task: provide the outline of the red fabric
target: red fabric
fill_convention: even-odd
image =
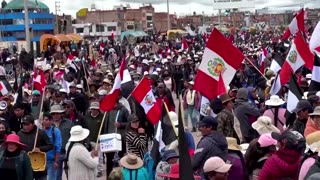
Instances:
[[[297,14],[292,21],[288,26],[288,27],[285,32],[282,38],[284,40],[288,39],[291,36],[289,35],[301,34],[296,32],[300,32],[303,33],[305,28],[304,27],[304,11],[302,8]]]
[[[69,119],[73,122],[75,118],[75,113],[72,113],[69,117]]]
[[[222,73],[220,73],[219,77],[218,86],[218,90],[217,94],[218,96],[223,94],[227,93],[225,86],[224,79],[223,81]]]
[[[190,157],[193,157],[194,155],[194,151],[196,150],[189,148],[189,153]]]
[[[165,96],[161,97],[156,98],[156,101],[160,109],[160,112],[162,112],[163,104],[162,105],[163,101],[167,106],[169,111],[171,111],[175,112],[175,107],[170,104],[169,99]]]
[[[267,159],[259,174],[259,180],[279,180],[279,179],[291,177],[293,179],[297,179],[298,172],[300,163],[301,155],[295,151],[286,149],[284,150],[279,150],[273,154],[270,158]]]

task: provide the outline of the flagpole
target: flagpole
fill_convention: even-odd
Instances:
[[[262,76],[262,78],[263,76],[266,81],[269,79],[254,65],[251,61],[252,60],[249,60],[246,56],[245,60],[249,62]]]
[[[95,151],[99,150],[98,149],[98,145],[99,139],[102,129],[102,127],[103,127],[107,112],[104,112],[104,115],[100,126],[97,138],[95,146]]]
[[[30,30],[29,23],[30,25],[29,16],[28,11],[29,13],[28,6],[28,0],[24,0],[24,5],[25,21],[25,31],[26,37],[25,35],[26,45],[26,50],[29,54],[30,52]]]
[[[172,127],[174,131],[176,136],[178,136],[178,134],[175,127],[174,126],[176,125],[174,125],[172,120],[169,114],[169,111],[167,106],[165,102],[163,100],[163,103],[167,113],[167,117],[168,116]]]

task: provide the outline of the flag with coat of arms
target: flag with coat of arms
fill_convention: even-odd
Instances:
[[[245,58],[243,54],[227,39],[215,28],[214,28],[210,36],[208,41],[204,52],[203,59],[198,69],[197,74],[195,81],[194,89],[199,91],[199,92],[210,100],[214,99],[218,94],[218,90],[219,78],[220,74],[223,80],[225,87],[229,85],[233,78],[236,72],[240,67],[242,62]]]

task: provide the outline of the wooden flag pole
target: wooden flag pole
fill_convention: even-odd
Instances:
[[[263,76],[266,81],[268,80],[264,74],[250,61],[252,60],[249,60],[246,56],[245,60],[249,62],[262,76],[262,78]]]
[[[97,151],[98,149],[98,145],[99,139],[102,129],[102,128],[104,124],[107,112],[104,112],[104,115],[100,126],[97,138],[95,146],[95,150]]]
[[[166,113],[169,119],[171,124],[176,136],[178,136],[178,133],[175,127],[175,125],[174,125],[172,120],[169,114],[169,111],[167,106],[165,102],[163,101],[164,106],[166,110]]]

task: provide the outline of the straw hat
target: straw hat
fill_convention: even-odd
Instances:
[[[284,101],[277,95],[272,95],[269,100],[268,99],[265,103],[265,105],[270,106],[279,106],[284,104],[286,102]]]
[[[82,128],[82,126],[78,125],[72,127],[70,133],[71,135],[69,139],[70,142],[78,142],[83,140],[87,138],[89,134],[90,133],[88,129]]]
[[[313,113],[309,114],[309,116],[320,116],[320,107],[318,106],[314,109]]]
[[[130,169],[132,170],[141,168],[143,165],[143,161],[136,155],[132,153],[128,153],[127,155],[121,158],[119,162],[121,166],[126,167],[124,168]]]
[[[226,137],[228,146],[229,151],[230,150],[241,151],[242,150],[241,146],[237,144],[237,140],[235,138],[231,137]]]
[[[306,137],[306,148],[305,153],[309,152],[307,151],[312,151],[314,153],[316,152],[320,152],[320,131],[316,131],[310,134]]]
[[[270,118],[266,116],[262,116],[258,118],[257,121],[256,121],[252,124],[252,128],[256,130],[260,135],[268,133],[275,132],[280,133],[280,130],[276,127],[273,125],[272,126],[272,122],[271,118]]]

